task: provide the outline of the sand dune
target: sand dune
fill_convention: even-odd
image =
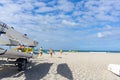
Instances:
[[[0,67],[0,80],[120,80],[120,77],[117,76],[111,72],[107,70],[108,63],[109,64],[113,63],[116,64],[120,64],[120,54],[102,53],[63,53],[63,55],[60,55],[59,53],[55,53],[52,58],[49,55],[45,54],[41,57],[37,59],[32,59],[32,62],[29,67],[26,71],[23,71],[19,72],[15,66],[9,67],[3,67],[5,68]]]

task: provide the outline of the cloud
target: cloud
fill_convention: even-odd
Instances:
[[[106,25],[105,27],[101,28],[100,27],[97,31],[99,30],[98,34],[97,32],[97,37],[100,38],[109,38],[113,39],[120,38],[118,37],[120,34],[119,29],[120,31],[120,26],[117,27],[117,26]]]
[[[101,0],[97,1],[93,0],[92,1],[90,0],[88,1],[84,2],[86,1],[82,1],[78,3],[77,3],[76,7],[76,11],[72,14],[77,16],[78,16],[78,15],[82,17],[83,15],[87,17],[88,19],[92,17],[94,19],[97,21],[106,21],[115,22],[119,21],[118,15],[119,17],[120,15],[119,16],[120,11],[120,7],[118,10],[118,6],[119,4],[120,6],[119,0],[111,1],[113,0],[107,1],[109,0]],[[117,5],[115,5],[116,3]]]
[[[71,2],[67,0],[61,0],[57,1],[52,1],[47,4],[43,3],[39,5],[37,10],[35,11],[38,12],[43,13],[48,12],[55,11],[59,12],[60,10],[64,12],[69,12],[73,10],[74,8],[74,4]],[[44,6],[39,6],[42,5]]]
[[[111,12],[118,12],[116,13],[120,12],[114,8],[118,7],[117,8],[119,7],[114,4],[120,4],[118,0],[114,1],[105,1],[107,0],[103,1],[105,0],[102,0],[98,1],[94,2],[96,1],[90,1],[85,4],[87,5],[89,10],[92,11],[95,16],[98,20],[109,21],[113,22],[116,21],[114,22],[118,21],[118,20],[117,16],[111,14]]]
[[[97,35],[98,39],[99,38],[107,37],[113,34],[109,31],[105,31],[107,32],[98,32]]]
[[[52,43],[55,42],[58,44],[67,41],[65,42],[73,43],[72,41],[80,42],[79,41],[86,43],[84,40],[85,39],[89,39],[92,37],[96,39],[101,38],[101,39],[108,38],[108,37],[113,39],[113,36],[117,38],[120,34],[119,29],[120,31],[120,18],[119,20],[120,14],[120,7],[119,9],[120,4],[119,0],[81,0],[76,2],[69,0],[57,0],[59,1],[53,0],[49,1],[45,0],[46,1],[40,0],[28,0],[30,1],[22,0],[17,1],[13,0],[1,0],[0,3],[0,20],[8,24],[9,25],[14,27],[19,31],[23,33],[26,33],[39,40],[44,42],[43,44],[47,44],[45,42],[47,41]],[[71,38],[72,36],[72,40]]]
[[[34,2],[34,4],[33,5],[37,7],[45,7],[46,5],[46,3],[42,2]]]
[[[104,37],[103,33],[99,32],[98,34],[97,32],[97,37],[100,38]]]
[[[57,5],[58,9],[59,9],[66,12],[72,11],[74,8],[74,4],[68,0],[59,0],[58,3],[58,7]]]
[[[56,10],[55,8],[51,7],[42,7],[37,10],[35,11],[38,12],[50,12]]]
[[[62,22],[63,23],[62,26],[64,26],[68,25],[68,24],[72,26],[85,27],[93,26],[97,24],[99,20],[104,21],[110,21],[114,22],[119,20],[120,19],[116,16],[119,16],[119,11],[115,11],[119,9],[116,6],[116,5],[112,6],[110,6],[114,4],[118,1],[106,1],[106,2],[101,0],[99,1],[81,1],[75,4],[67,0],[53,1],[49,1],[51,2],[47,3],[40,1],[31,1],[33,0],[26,2],[28,1],[16,1],[16,3],[15,3],[12,1],[4,1],[4,0],[0,2],[5,5],[3,6],[1,6],[0,9],[1,10],[0,14],[2,15],[1,20],[5,21],[6,22],[14,22],[18,23],[24,20],[24,23],[28,23],[28,24],[32,22],[36,22],[40,24],[48,24],[49,26],[49,23],[56,24],[56,25],[53,26],[58,26],[62,24],[57,25],[58,23]],[[71,11],[73,12],[73,15],[67,15],[64,13]],[[106,14],[108,11],[108,13],[112,12],[111,15]],[[44,15],[38,13],[47,13]],[[113,10],[113,6],[116,9],[114,10]],[[9,6],[12,9],[8,9]],[[14,18],[14,20],[12,19],[10,18]],[[117,5],[118,7],[119,2]],[[54,13],[56,13],[56,14],[55,16]],[[57,12],[59,13],[57,14],[56,12]],[[75,16],[76,16],[75,19],[74,16]],[[75,9],[74,11],[72,10]],[[85,9],[86,11],[83,10]],[[112,8],[112,11],[109,10],[111,10]],[[47,12],[52,12],[50,13]],[[77,25],[76,23],[77,20]],[[74,19],[73,21],[73,17]],[[57,22],[57,24],[55,23]],[[79,25],[81,26],[78,26]]]
[[[70,21],[63,20],[62,23],[68,26],[76,26],[77,24],[77,23]]]

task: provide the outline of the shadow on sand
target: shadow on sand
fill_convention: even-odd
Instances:
[[[34,62],[34,65],[32,62],[32,68],[30,69],[26,69],[28,70],[22,71],[20,72],[16,70],[18,68],[14,67],[10,67],[6,69],[7,68],[0,69],[0,80],[4,78],[13,77],[13,78],[17,78],[21,76],[21,75],[25,75],[25,80],[39,80],[45,76],[46,76],[49,70],[53,63],[45,63],[37,64],[37,66]]]
[[[63,63],[65,64],[59,64],[57,68],[57,73],[63,76],[64,77],[65,77],[70,80],[73,80],[73,76],[71,71],[67,64]]]
[[[45,76],[46,76],[49,70],[53,63],[42,63],[40,64],[39,64],[35,66],[34,66],[30,69],[24,72],[26,79],[24,80],[39,80]]]
[[[3,78],[7,78],[13,76],[18,73],[20,72],[16,70],[18,68],[14,67],[3,67],[5,68],[1,67],[0,70],[0,80]],[[16,68],[16,69],[15,70],[15,68]]]

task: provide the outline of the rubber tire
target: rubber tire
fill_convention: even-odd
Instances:
[[[26,70],[27,64],[27,60],[23,58],[19,58],[18,60],[17,58],[18,66],[18,71],[21,71],[24,70],[22,71]]]

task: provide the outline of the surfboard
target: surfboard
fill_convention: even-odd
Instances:
[[[108,66],[108,70],[119,76],[120,76],[120,65],[116,64],[109,64]]]

